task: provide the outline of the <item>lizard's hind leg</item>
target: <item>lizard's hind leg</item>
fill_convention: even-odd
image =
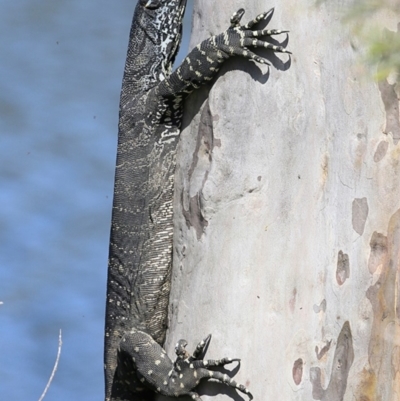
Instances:
[[[230,363],[235,362],[240,362],[240,359],[236,358],[230,358],[226,357],[218,360],[198,360],[193,362],[195,368],[202,368],[207,369],[208,367],[212,367],[223,366]]]
[[[250,392],[244,385],[240,384],[238,384],[235,380],[231,378],[226,374],[209,370],[209,374],[208,379],[212,381],[216,381],[221,382],[231,387],[233,387],[240,391],[248,396],[251,401],[253,397],[253,396]]]
[[[223,366],[232,362],[240,362],[240,359],[236,358],[228,358],[227,357],[217,360],[196,360],[192,362],[191,367],[194,368],[194,371],[199,373],[195,377],[204,378],[214,381],[222,382],[231,387],[233,387],[245,394],[249,396],[250,400],[254,398],[253,397],[249,390],[243,385],[238,383],[233,379],[226,374],[219,372],[213,371],[206,368],[210,367],[214,367]]]

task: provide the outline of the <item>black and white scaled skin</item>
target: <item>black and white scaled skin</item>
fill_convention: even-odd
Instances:
[[[121,340],[121,354],[127,353],[130,358],[123,358],[121,362],[128,373],[136,370],[136,376],[138,380],[132,381],[132,392],[139,392],[149,388],[155,392],[163,395],[176,397],[187,395],[197,401],[201,401],[200,397],[193,389],[199,384],[202,379],[207,379],[220,382],[237,389],[252,399],[252,395],[244,385],[239,384],[227,375],[208,368],[223,366],[236,361],[240,363],[240,359],[225,358],[218,360],[205,360],[200,358],[211,339],[211,334],[198,344],[192,356],[186,349],[187,344],[186,340],[179,340],[175,347],[177,358],[174,362],[169,358],[164,349],[147,334],[133,330]]]
[[[131,28],[120,101],[118,143],[108,267],[104,364],[107,401],[150,400],[155,392],[175,396],[186,394],[198,399],[193,389],[202,378],[208,377],[234,387],[250,396],[247,389],[220,373],[207,370],[211,366],[221,366],[232,361],[226,358],[219,361],[205,361],[197,357],[199,353],[189,356],[184,349],[184,342],[179,342],[177,349],[178,358],[173,364],[162,348],[165,339],[171,279],[173,221],[173,189],[176,148],[181,127],[183,99],[186,95],[214,78],[223,63],[231,57],[239,56],[265,65],[268,61],[253,52],[252,48],[267,48],[274,52],[289,53],[285,48],[267,42],[264,38],[287,32],[273,29],[256,29],[257,24],[271,17],[273,10],[261,14],[246,24],[240,25],[245,10],[240,10],[233,15],[227,30],[204,41],[194,48],[173,73],[172,66],[181,41],[182,22],[187,0],[138,0]]]

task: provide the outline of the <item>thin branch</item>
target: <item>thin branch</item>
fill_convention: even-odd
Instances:
[[[61,353],[62,343],[62,335],[61,328],[59,334],[58,346],[58,350],[56,360],[51,374],[47,384],[39,400],[40,401],[42,401],[44,398],[48,390],[55,375],[55,373],[57,369]]]

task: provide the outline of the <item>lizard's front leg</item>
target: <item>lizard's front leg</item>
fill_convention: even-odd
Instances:
[[[165,80],[158,85],[155,89],[161,96],[168,98],[180,94],[189,93],[214,77],[225,60],[234,56],[239,56],[247,58],[263,64],[268,64],[266,59],[253,53],[249,48],[257,48],[257,47],[270,49],[275,52],[291,53],[283,47],[274,45],[261,38],[263,37],[275,35],[288,32],[288,31],[269,29],[253,30],[254,26],[260,22],[269,18],[274,9],[272,9],[259,15],[254,19],[244,25],[240,25],[240,21],[244,13],[242,8],[231,17],[231,26],[224,32],[220,34],[209,38],[194,48],[184,60],[182,64]]]

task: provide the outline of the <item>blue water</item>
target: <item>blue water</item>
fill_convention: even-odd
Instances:
[[[117,134],[118,102],[128,37],[135,0],[86,2],[75,0],[26,0],[10,1],[0,0],[0,291],[0,370],[0,400],[38,400],[50,375],[57,352],[58,332],[62,329],[63,344],[59,367],[45,400],[101,400],[103,396],[103,339],[107,258]],[[181,53],[187,52],[188,32]],[[188,9],[186,24],[189,25],[191,9]]]

